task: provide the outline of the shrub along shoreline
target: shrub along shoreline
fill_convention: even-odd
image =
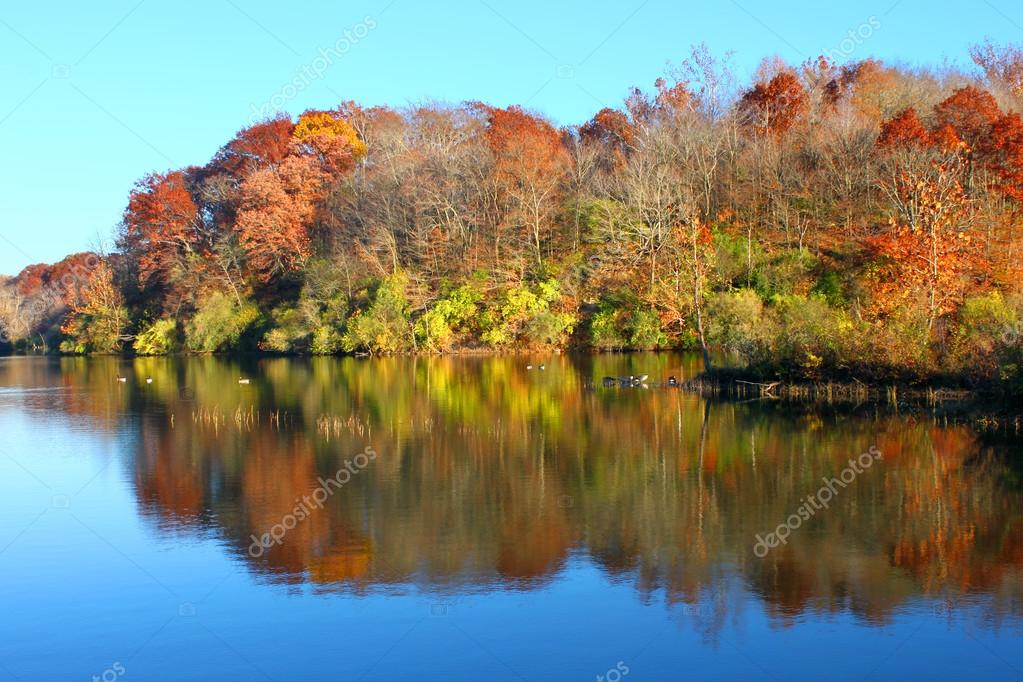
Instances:
[[[405,293],[408,280],[402,273],[383,278],[350,316],[341,297],[335,309],[298,298],[300,303],[267,312],[250,302],[240,305],[225,294],[213,294],[204,301],[195,315],[183,323],[169,318],[157,319],[112,349],[96,350],[57,338],[59,345],[7,344],[6,352],[53,351],[68,355],[84,354],[169,355],[250,354],[289,356],[347,355],[486,355],[576,352],[589,353],[669,350],[698,351],[701,344],[691,335],[668,335],[656,311],[627,289],[606,294],[586,310],[569,310],[556,278],[532,286],[512,287],[495,301],[487,301],[472,282],[459,286],[414,318]],[[824,295],[769,294],[754,289],[739,288],[708,294],[703,311],[707,348],[727,361],[707,367],[702,379],[708,386],[737,381],[778,383],[792,391],[822,383],[846,385],[852,393],[858,386],[965,389],[990,394],[1023,395],[1022,299],[991,292],[965,299],[940,350],[929,344],[922,316],[890,319],[885,326],[856,319],[847,310],[831,305]]]
[[[469,284],[458,287],[415,320],[409,315],[402,275],[383,280],[367,307],[335,327],[318,327],[311,331],[289,311],[267,318],[253,307],[237,316],[235,307],[215,299],[185,326],[160,320],[134,340],[133,351],[141,356],[180,352],[206,353],[244,350],[282,355],[389,354],[516,354],[558,351],[598,352],[701,349],[695,338],[666,335],[656,312],[628,290],[605,295],[581,322],[579,312],[564,309],[557,279],[532,287],[512,288],[497,302],[487,302]],[[1023,347],[1018,331],[1023,314],[1023,298],[1006,299],[997,291],[966,299],[937,361],[927,341],[924,318],[909,316],[880,325],[858,320],[842,309],[831,306],[823,294],[765,296],[753,289],[736,289],[708,295],[705,314],[706,338],[709,348],[728,358],[723,367],[706,366],[706,380],[780,381],[792,387],[825,382],[881,386],[966,388],[991,393],[1023,395]]]

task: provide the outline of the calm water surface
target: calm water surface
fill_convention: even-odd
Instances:
[[[547,371],[526,371],[527,358],[244,360],[7,358],[0,365],[0,680],[598,680],[1023,680],[1023,456],[1018,445],[995,442],[941,420],[859,409],[809,411],[773,402],[711,403],[669,388],[591,389],[606,374],[690,375],[694,360],[670,354],[547,359]],[[827,506],[799,518],[798,509],[873,446],[882,456],[836,488]],[[774,549],[754,545],[788,519],[796,529]]]

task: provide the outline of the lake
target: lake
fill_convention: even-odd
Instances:
[[[775,401],[711,402],[669,387],[601,387],[603,375],[693,376],[697,358],[670,353],[576,357],[229,359],[3,358],[0,368],[0,680],[493,680],[526,681],[1023,679],[1023,454],[1018,441],[991,437],[924,411],[901,413],[875,406],[803,406]]]

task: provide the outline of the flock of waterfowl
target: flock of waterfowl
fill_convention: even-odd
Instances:
[[[251,383],[250,379],[244,378],[238,378],[238,384],[243,385],[247,385]],[[118,375],[115,380],[119,383],[126,383],[128,378]],[[147,384],[152,384],[154,380],[150,377],[146,377],[144,381]]]
[[[645,374],[641,375],[632,375],[616,377],[610,376],[603,377],[601,385],[605,388],[612,388],[616,387],[625,388],[649,388],[649,375]],[[677,387],[680,385],[678,379],[673,375],[667,378],[663,385],[670,387]],[[526,370],[529,371],[535,369],[533,364],[526,364]],[[535,368],[541,371],[545,371],[545,365],[541,364]]]
[[[632,375],[617,377],[605,376],[602,380],[603,387],[608,388],[618,387],[625,388],[649,388],[648,383],[649,375],[644,374],[642,375]],[[677,378],[674,376],[669,376],[665,383],[666,386],[675,387],[679,385]],[[249,385],[252,381],[247,378],[238,378],[238,384],[243,385]],[[115,380],[120,383],[126,383],[128,378],[118,375]],[[545,364],[539,364],[534,368],[545,372],[546,367]],[[145,377],[145,384],[152,384],[154,380],[150,377]],[[527,371],[533,370],[535,365],[527,364],[526,367]]]
[[[625,388],[649,388],[649,376],[645,374],[643,375],[632,375],[619,377],[605,376],[602,380],[602,384],[604,388],[612,388],[616,387]],[[679,386],[679,382],[675,376],[669,376],[663,385],[670,387],[675,387]]]

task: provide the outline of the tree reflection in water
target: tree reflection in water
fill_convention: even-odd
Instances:
[[[690,376],[697,366],[688,357],[663,354],[548,359],[546,373],[528,372],[520,358],[267,359],[247,361],[216,359],[61,360],[50,363],[7,363],[3,385],[43,385],[56,373],[74,390],[65,392],[61,408],[109,431],[126,430],[135,445],[129,461],[139,507],[160,532],[213,534],[264,580],[353,593],[414,588],[442,593],[500,589],[532,590],[554,579],[574,560],[598,566],[610,581],[631,583],[645,600],[662,600],[712,630],[752,598],[762,600],[775,622],[784,627],[805,613],[849,613],[879,624],[922,599],[953,606],[982,595],[990,622],[1020,613],[1023,519],[1018,447],[988,445],[968,428],[929,418],[888,415],[872,407],[800,409],[780,403],[711,403],[672,389],[592,389],[603,375]],[[811,493],[872,445],[881,449],[885,460],[858,477],[827,510],[820,512],[762,560],[753,554],[754,535],[776,527]],[[251,543],[367,445],[379,452],[377,459],[257,559],[247,552]],[[120,372],[130,378],[126,385],[113,381]]]

